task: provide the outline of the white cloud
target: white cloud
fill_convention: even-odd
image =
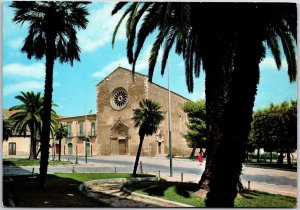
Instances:
[[[277,69],[277,67],[275,61],[273,57],[266,57],[260,64],[260,69],[262,70],[266,69],[270,69],[272,70]],[[287,63],[285,59],[282,59],[281,62],[281,68],[279,69],[287,69]]]
[[[24,77],[38,78],[39,79],[44,78],[45,72],[45,68],[44,64],[39,63],[35,63],[30,65],[25,65],[17,63],[12,63],[14,64],[9,64],[4,66],[3,69],[3,75],[5,76]]]
[[[4,95],[9,95],[15,93],[20,93],[20,91],[26,92],[27,91],[42,90],[44,86],[45,85],[41,82],[35,81],[27,81],[25,82],[16,83],[12,84],[6,86],[8,87],[4,87],[3,92]]]
[[[115,27],[122,16],[122,12],[117,13],[113,17],[110,12],[113,10],[115,3],[102,3],[103,5],[102,7],[96,10],[90,10],[90,14],[88,17],[89,22],[87,27],[85,30],[79,31],[78,36],[79,41],[79,45],[83,52],[92,52],[98,48],[103,46],[106,44],[111,43],[113,34]],[[116,37],[116,41],[119,40],[125,40],[126,36],[125,35],[125,28],[123,23],[120,28]],[[126,21],[124,18],[123,22],[125,23]]]
[[[21,37],[11,40],[9,40],[8,45],[12,48],[18,50],[20,50],[22,46],[23,40],[23,38]]]
[[[131,66],[128,62],[127,58],[125,57],[123,57],[119,59],[115,61],[114,61],[107,65],[101,70],[93,73],[92,76],[92,77],[101,78],[105,77],[109,74],[119,66],[126,68],[131,68]]]
[[[107,65],[101,70],[93,73],[92,76],[93,77],[100,78],[104,78],[105,77],[118,67],[122,67],[130,69],[132,68],[132,65],[129,64],[128,61],[127,57],[122,57],[119,59],[114,61]],[[144,47],[143,53],[139,57],[135,66],[136,72],[143,73],[148,69],[149,63],[148,65],[148,60],[152,46],[153,45],[146,45],[148,46]],[[162,56],[160,52],[157,59],[156,67],[161,65]]]

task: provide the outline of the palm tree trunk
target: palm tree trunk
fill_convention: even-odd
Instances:
[[[207,195],[206,202],[206,207],[233,207],[238,192],[237,188],[242,167],[245,157],[245,146],[248,139],[252,117],[255,96],[259,79],[259,56],[255,57],[255,56],[259,46],[251,40],[247,40],[239,44],[240,47],[235,56],[234,69],[231,75],[231,79],[229,85],[228,98],[228,102],[224,111],[223,121],[221,123],[222,126],[220,131],[221,135],[214,159],[213,176],[209,183],[209,191]]]
[[[61,139],[59,139],[59,156],[58,160],[61,161]]]
[[[33,124],[31,122],[30,129],[31,138],[30,149],[30,154],[29,159],[37,159],[36,144],[36,134],[35,129]]]
[[[137,153],[135,162],[133,172],[133,176],[136,176],[137,169],[139,161],[140,156],[143,143],[144,137],[145,135],[144,134],[140,134],[140,141]]]
[[[207,56],[203,58],[203,66],[206,72],[205,90],[206,92],[206,112],[207,116],[206,125],[207,132],[208,144],[206,152],[207,155],[205,171],[204,172],[199,183],[201,188],[209,190],[207,194],[206,201],[206,206],[211,207],[218,203],[219,198],[215,198],[211,196],[214,192],[216,190],[213,186],[215,182],[214,179],[218,176],[216,172],[218,153],[220,149],[220,144],[223,138],[222,127],[222,122],[225,106],[227,102],[228,80],[228,72],[225,66],[226,57],[224,53],[225,48],[221,49],[218,47],[222,46],[222,43],[217,43],[217,38],[214,43],[208,43],[210,51],[209,49]]]
[[[53,79],[53,72],[55,56],[55,35],[54,33],[50,31],[46,36],[47,36],[46,63],[46,72],[44,92],[44,107],[42,116],[42,120],[43,124],[42,123],[41,140],[41,152],[40,167],[39,186],[40,188],[44,188],[46,180],[47,171],[48,165],[49,152],[50,132],[51,115],[52,105],[52,95],[53,87],[52,89]]]

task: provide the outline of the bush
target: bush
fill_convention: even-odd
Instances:
[[[271,155],[270,152],[267,152],[260,154],[260,160],[263,161],[269,160],[271,159]],[[248,159],[250,160],[254,160],[252,159],[256,160],[257,158],[257,154],[255,153],[249,153],[248,155]],[[272,158],[273,160],[278,159],[278,155],[279,156],[276,152],[272,152]]]

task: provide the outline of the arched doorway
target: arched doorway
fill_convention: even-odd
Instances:
[[[91,149],[90,142],[87,142],[86,144],[86,148],[87,156],[90,156],[91,152],[90,153]]]
[[[129,153],[128,148],[128,125],[127,125],[120,119],[119,119],[116,124],[112,127],[111,132],[111,138],[112,154],[121,155],[125,155]]]

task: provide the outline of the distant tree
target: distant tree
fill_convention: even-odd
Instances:
[[[134,120],[135,127],[139,127],[139,131],[140,141],[138,149],[134,166],[133,175],[136,175],[137,168],[144,138],[146,136],[147,136],[151,135],[157,131],[159,124],[163,121],[164,117],[164,115],[159,104],[159,103],[153,101],[149,99],[144,99],[139,103],[139,107],[135,109],[133,109],[133,115],[132,119]]]
[[[187,113],[188,117],[188,124],[187,122],[188,131],[182,135],[187,140],[188,144],[188,146],[193,148],[192,152],[190,156],[192,158],[194,155],[196,148],[206,148],[207,146],[206,129],[206,115],[205,104],[205,100],[200,100],[195,102],[191,101],[188,101],[184,103],[183,108],[184,112]]]
[[[63,123],[59,123],[54,129],[54,133],[55,137],[59,142],[59,156],[58,160],[61,161],[61,140],[66,137],[68,136],[68,131],[67,126],[62,124]]]
[[[3,141],[7,141],[12,134],[12,124],[10,120],[8,119],[4,119],[4,116],[3,119]]]
[[[253,139],[258,147],[263,148],[268,152],[276,151],[280,153],[278,159],[278,163],[280,166],[283,162],[283,157],[284,153],[287,153],[288,164],[291,165],[290,154],[292,152],[297,148],[297,105],[296,101],[286,102],[278,104],[271,104],[267,107],[263,109],[259,110],[254,113],[254,119],[252,124],[253,134]]]
[[[45,55],[46,61],[46,70],[45,79],[43,113],[42,120],[43,122],[41,136],[41,155],[40,166],[39,187],[42,188],[45,186],[48,164],[51,120],[53,80],[54,61],[57,59],[62,63],[70,62],[72,66],[74,60],[80,61],[80,47],[79,49],[76,33],[77,33],[76,29],[85,29],[87,25],[88,21],[86,17],[88,13],[85,6],[90,2],[46,1],[14,1],[10,6],[16,10],[12,21],[21,25],[25,22],[29,23],[28,30],[29,33],[25,39],[21,52],[26,53],[29,60],[33,57],[37,59],[42,59]]]
[[[43,99],[40,92],[35,94],[32,90],[31,92],[21,92],[21,95],[17,95],[15,98],[21,101],[22,104],[14,106],[9,109],[11,111],[13,110],[18,111],[9,117],[9,118],[13,125],[13,131],[25,137],[29,128],[31,141],[30,144],[30,152],[29,159],[37,159],[37,153],[36,146],[37,138],[40,133],[42,122],[41,118],[42,112],[43,103]]]

